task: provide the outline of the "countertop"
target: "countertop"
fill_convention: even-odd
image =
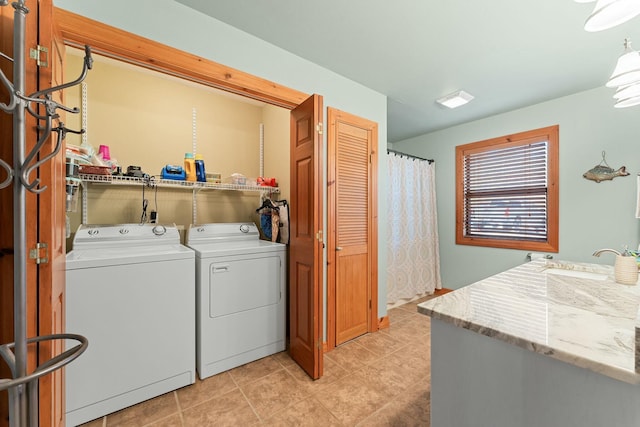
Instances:
[[[418,311],[433,318],[578,366],[632,384],[640,384],[640,285],[623,285],[615,282],[613,266],[546,260],[542,259],[524,264],[418,305]],[[598,280],[553,274],[545,272],[551,268],[600,273],[607,276],[605,280]]]

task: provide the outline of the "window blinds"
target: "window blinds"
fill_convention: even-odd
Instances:
[[[548,141],[542,141],[496,149],[491,149],[464,154],[464,233],[466,237],[535,241],[547,241],[547,187]]]

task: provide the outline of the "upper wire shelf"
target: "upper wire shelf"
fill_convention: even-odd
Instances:
[[[153,183],[159,187],[170,188],[181,188],[199,190],[205,189],[220,190],[245,191],[268,193],[279,193],[280,189],[276,187],[252,185],[243,185],[227,183],[214,183],[206,182],[173,180],[161,179],[154,179]],[[91,183],[97,183],[117,185],[127,185],[148,184],[149,180],[144,178],[125,176],[102,175],[86,174],[79,174],[80,178],[82,182]]]

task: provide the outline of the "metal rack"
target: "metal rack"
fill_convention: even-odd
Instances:
[[[73,334],[57,334],[27,338],[26,271],[27,246],[26,241],[26,191],[38,194],[46,190],[41,184],[37,174],[38,168],[58,155],[67,132],[74,132],[64,126],[57,111],[61,109],[71,113],[78,113],[78,109],[67,108],[51,99],[53,93],[81,83],[92,65],[90,49],[86,47],[84,65],[80,77],[72,82],[26,95],[25,90],[26,83],[25,48],[26,16],[29,12],[24,0],[16,0],[10,5],[14,8],[13,49],[13,58],[0,54],[0,60],[7,60],[13,63],[13,83],[0,70],[0,82],[7,90],[9,97],[8,103],[0,103],[0,110],[13,115],[13,165],[0,158],[0,170],[4,170],[7,176],[0,184],[0,189],[13,185],[13,222],[14,264],[13,268],[14,284],[14,342],[0,345],[0,355],[10,368],[12,379],[0,379],[0,391],[9,390],[9,422],[11,427],[34,427],[38,425],[38,379],[57,370],[76,359],[86,350],[88,343],[87,338]],[[38,366],[31,373],[27,373],[27,344],[53,340],[75,340],[78,344]],[[31,151],[26,154],[26,112],[38,120],[39,138]],[[55,148],[49,153],[43,153],[42,149],[53,133],[57,134]],[[0,8],[8,5],[8,0],[0,0]],[[39,105],[45,112],[41,115],[37,111]]]
[[[233,191],[256,192],[263,194],[276,194],[280,192],[279,188],[275,187],[252,185],[245,185],[226,183],[219,183],[158,179],[154,179],[154,184],[160,188],[184,189],[193,191],[192,208],[192,222],[197,224],[197,209],[196,196],[199,191],[206,190],[224,190]],[[80,174],[80,178],[83,186],[82,199],[82,222],[86,224],[88,221],[87,215],[88,209],[88,191],[87,184],[91,183],[113,185],[122,185],[127,186],[148,184],[148,180],[144,178],[124,176],[100,175]]]
[[[244,185],[225,183],[219,183],[160,179],[156,179],[154,183],[160,187],[173,188],[182,188],[203,190],[204,189],[246,191],[273,193],[279,193],[279,187],[274,187],[251,185]],[[99,175],[79,174],[83,183],[100,183],[116,185],[139,185],[145,182],[144,178],[124,176]]]

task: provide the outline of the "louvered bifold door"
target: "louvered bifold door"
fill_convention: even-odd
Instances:
[[[369,156],[371,152],[369,130],[338,121],[336,131],[336,237],[336,345],[368,332],[369,309],[370,299],[369,293],[370,285],[368,244],[369,212]]]

